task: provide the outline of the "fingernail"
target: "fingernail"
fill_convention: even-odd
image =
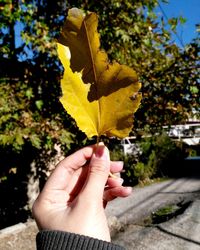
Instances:
[[[131,188],[133,187],[125,187],[126,190],[131,193],[133,189]]]
[[[116,179],[118,183],[122,185],[124,181],[122,178],[118,178]]]
[[[108,150],[103,143],[104,142],[100,142],[97,146],[94,153],[96,158],[99,158],[107,160],[109,159],[109,152]]]
[[[122,166],[124,166],[124,162],[122,161],[115,161],[116,163]]]
[[[104,146],[100,146],[98,145],[95,151],[95,156],[98,158],[102,158],[102,157],[104,154],[104,149],[105,147]]]

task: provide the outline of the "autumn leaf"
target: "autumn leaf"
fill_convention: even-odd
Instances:
[[[88,137],[105,135],[109,137],[114,136],[121,138],[128,136],[133,126],[133,114],[138,108],[141,98],[141,94],[139,93],[140,85],[135,71],[127,66],[118,64],[116,61],[110,64],[107,55],[100,47],[99,35],[97,31],[98,20],[96,13],[90,13],[85,16],[82,11],[76,8],[71,8],[58,41],[58,55],[64,67],[64,75],[61,81],[61,86],[63,95],[60,100],[66,110],[75,120],[78,126]]]

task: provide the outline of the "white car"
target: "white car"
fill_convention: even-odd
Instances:
[[[120,144],[122,147],[124,155],[139,155],[137,154],[141,151],[139,147],[135,142],[135,137],[125,137],[127,138],[122,139]]]

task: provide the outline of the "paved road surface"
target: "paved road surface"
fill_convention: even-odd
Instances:
[[[194,177],[188,178],[183,178],[171,180],[150,185],[143,188],[134,188],[131,196],[125,199],[117,199],[109,203],[109,207],[107,209],[107,214],[110,219],[110,223],[118,222],[121,226],[140,222],[142,218],[143,219],[156,210],[169,204],[176,204],[183,201],[195,200],[200,197],[200,178]]]
[[[136,225],[130,225],[126,228],[125,232],[119,233],[113,238],[113,242],[120,245],[125,246],[127,250],[200,250],[200,199],[193,203],[185,212],[184,214],[177,217],[167,222],[151,227],[144,227]]]

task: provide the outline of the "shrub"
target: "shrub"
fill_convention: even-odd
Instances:
[[[122,175],[125,180],[125,184],[133,185],[137,183],[144,183],[149,182],[150,178],[165,177],[172,177],[176,176],[181,175],[182,171],[181,169],[183,160],[185,156],[183,148],[181,144],[177,144],[170,139],[166,134],[161,134],[149,137],[148,137],[136,142],[136,143],[140,148],[142,153],[135,154],[123,155],[123,151],[118,147],[111,151],[111,156],[113,160],[123,160],[125,167],[124,166],[125,171]]]

